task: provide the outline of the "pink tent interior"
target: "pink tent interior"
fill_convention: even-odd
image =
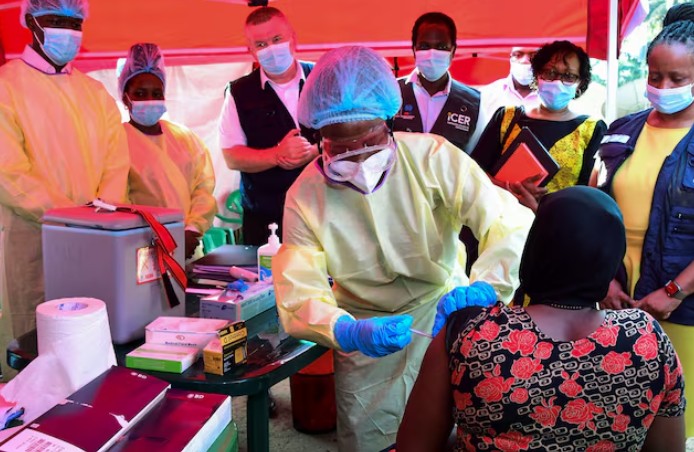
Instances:
[[[269,3],[286,12],[297,31],[303,59],[314,59],[327,49],[348,43],[361,43],[378,49],[386,56],[410,56],[410,33],[413,22],[421,14],[428,11],[442,11],[453,17],[458,27],[459,61],[474,58],[481,62],[461,62],[456,73],[463,81],[473,84],[487,83],[508,71],[504,61],[484,61],[484,56],[507,54],[512,45],[539,45],[554,39],[568,39],[587,48],[593,57],[606,59],[608,0],[494,0],[479,2],[372,0],[276,0]],[[122,56],[133,42],[143,41],[156,42],[165,50],[169,64],[185,64],[249,60],[242,33],[243,22],[250,9],[243,0],[90,0],[90,18],[85,25],[85,39],[78,65],[86,70],[104,67],[114,67],[116,58]],[[8,58],[18,54],[31,36],[18,24],[19,1],[0,0],[0,39]],[[640,0],[620,0],[620,23],[626,25],[631,21]]]

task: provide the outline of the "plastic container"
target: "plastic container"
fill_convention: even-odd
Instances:
[[[260,280],[266,279],[268,274],[271,274],[272,268],[272,260],[279,250],[281,245],[280,240],[276,233],[278,226],[276,223],[272,223],[267,227],[270,229],[271,233],[268,239],[268,243],[258,248],[258,274]]]
[[[176,283],[172,283],[180,304],[171,308],[163,290],[152,246],[153,232],[139,215],[121,212],[96,211],[93,207],[81,206],[46,211],[42,232],[46,299],[77,297],[91,297],[101,299],[106,303],[112,339],[117,345],[145,337],[145,326],[160,316],[185,316],[184,292]],[[139,206],[154,215],[170,232],[178,245],[174,253],[175,258],[182,265],[184,261],[184,234],[183,213],[179,210]]]
[[[311,364],[290,377],[290,389],[293,425],[296,430],[306,433],[323,433],[335,430],[336,426],[336,410],[335,387],[333,360],[333,352],[330,350]]]

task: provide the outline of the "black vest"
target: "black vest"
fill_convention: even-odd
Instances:
[[[452,79],[451,79],[451,88],[447,99],[430,132],[442,136],[464,151],[477,125],[480,107],[480,92]],[[398,82],[401,90],[403,101],[401,109],[394,118],[394,131],[423,132],[423,121],[417,103],[412,83],[406,83],[406,78],[399,78]]]
[[[265,149],[276,146],[289,131],[295,128],[294,120],[268,82],[263,90],[261,84],[260,69],[256,69],[249,74],[229,83],[227,88],[231,93],[235,102],[241,126],[246,136],[248,148]],[[241,172],[241,190],[244,215],[254,213],[275,218],[281,219],[284,205],[285,194],[304,167],[286,171],[278,166],[256,173]],[[300,126],[302,136],[312,143],[315,143],[315,130]],[[308,76],[313,67],[313,63],[300,62],[304,76]],[[300,81],[300,93],[304,82]]]

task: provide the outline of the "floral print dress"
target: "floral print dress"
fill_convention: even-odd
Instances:
[[[458,335],[449,352],[454,401],[454,415],[458,430],[457,451],[574,451],[597,452],[641,450],[647,431],[655,416],[680,416],[684,414],[683,379],[680,363],[670,341],[656,321],[642,310],[606,311],[602,325],[588,337],[575,341],[555,341],[541,332],[523,308],[498,305],[472,319]]]

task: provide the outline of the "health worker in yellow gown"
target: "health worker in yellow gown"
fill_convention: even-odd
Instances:
[[[120,95],[129,112],[130,122],[125,124],[130,154],[131,166],[129,177],[129,198],[135,204],[181,209],[184,213],[185,231],[185,258],[192,257],[202,235],[210,227],[217,208],[213,193],[215,178],[208,150],[200,138],[188,128],[160,118],[166,110],[165,101],[166,76],[163,57],[157,45],[149,43],[139,43],[132,46],[118,79]]]
[[[32,329],[35,325],[35,307],[44,300],[43,267],[40,220],[47,209],[83,205],[98,197],[108,202],[125,202],[127,194],[127,176],[130,167],[126,139],[117,105],[101,83],[85,75],[70,64],[81,48],[82,26],[87,14],[87,0],[24,0],[21,5],[20,20],[30,31],[34,41],[24,49],[20,58],[8,62],[0,68],[0,282],[2,313],[0,321],[0,350],[4,353],[8,340]]]
[[[307,80],[299,105],[299,122],[320,131],[322,155],[306,167],[287,193],[284,214],[283,245],[273,260],[272,269],[280,319],[287,333],[334,348],[339,450],[344,451],[376,451],[394,443],[397,429],[429,339],[412,335],[410,328],[430,333],[436,322],[440,328],[451,309],[510,300],[518,282],[519,261],[533,215],[509,193],[497,187],[469,156],[438,135],[390,131],[389,121],[398,111],[402,100],[398,84],[385,60],[369,48],[355,46],[336,49],[323,55]],[[480,242],[480,255],[468,276],[464,273],[466,253],[457,235],[463,225],[468,225]],[[438,300],[457,285],[465,286],[458,306],[442,305]],[[330,288],[328,276],[335,282]]]

